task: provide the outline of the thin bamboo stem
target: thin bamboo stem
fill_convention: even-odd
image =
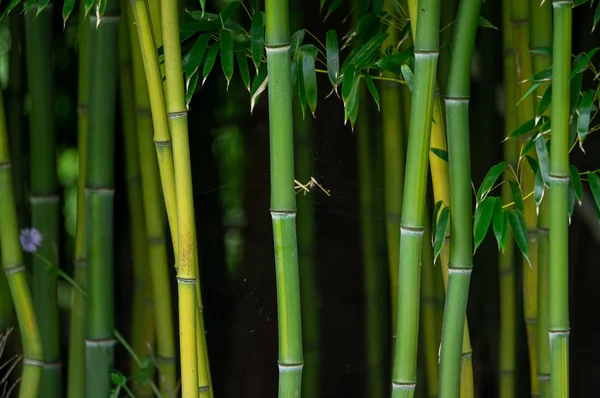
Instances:
[[[2,194],[0,198],[0,243],[2,249],[2,265],[4,273],[7,279],[17,315],[21,335],[23,354],[23,372],[21,376],[19,391],[19,398],[37,397],[39,392],[44,358],[41,339],[32,298],[27,279],[19,237],[19,229],[13,191],[13,185],[7,135],[6,121],[2,96],[0,96],[0,190]]]
[[[422,238],[424,231],[424,206],[426,191],[428,164],[428,155],[433,115],[434,91],[439,45],[439,22],[440,2],[436,0],[420,0],[419,5],[419,23],[417,27],[415,42],[415,69],[406,168],[401,227],[399,274],[398,313],[396,335],[402,338],[396,338],[392,379],[392,398],[413,397],[417,381],[416,362],[417,358],[420,282],[420,264]]]
[[[56,140],[54,117],[54,96],[52,58],[52,3],[39,13],[37,5],[32,6],[25,16],[25,30],[28,90],[31,103],[30,124],[30,189],[31,225],[39,230],[44,240],[38,252],[54,263],[58,265],[59,231],[59,200],[57,175]],[[33,273],[33,294],[40,330],[43,330],[42,341],[44,352],[44,366],[42,376],[41,390],[48,397],[62,397],[62,383],[61,378],[62,368],[59,335],[59,314],[56,275],[48,271],[44,265],[36,256],[32,258]]]
[[[554,14],[552,92],[552,105],[551,116],[552,122],[550,164],[550,184],[549,289],[549,317],[548,321],[551,359],[551,393],[553,397],[569,398],[569,299],[568,294],[569,280],[568,243],[569,245],[568,224],[569,152],[570,81],[572,34],[572,9],[573,1],[553,0]]]
[[[78,93],[78,139],[79,167],[77,191],[77,212],[74,263],[74,280],[85,289],[87,285],[86,234],[85,218],[86,204],[85,190],[87,153],[87,120],[89,88],[90,36],[90,23],[86,19],[83,11],[80,11],[78,25],[79,52]],[[68,376],[67,394],[69,398],[79,398],[85,396],[85,377],[86,373],[85,354],[86,315],[87,299],[74,288],[72,295],[69,341]],[[83,10],[83,0],[80,3],[80,9]]]
[[[461,0],[459,4],[454,39],[454,50],[451,57],[446,103],[451,184],[451,217],[452,215],[450,258],[446,301],[445,302],[440,361],[440,397],[459,397],[461,393],[461,351],[463,340],[470,280],[473,264],[472,205],[469,122],[470,78],[471,64],[481,4],[481,0]]]
[[[89,104],[87,138],[88,149],[86,171],[86,211],[88,278],[88,317],[86,341],[86,394],[87,398],[110,396],[112,386],[110,374],[113,368],[114,354],[114,296],[113,273],[113,207],[114,185],[114,138],[117,86],[118,57],[117,52],[119,17],[119,1],[108,2],[102,20],[98,21],[96,15],[90,14],[91,33],[90,42]]]

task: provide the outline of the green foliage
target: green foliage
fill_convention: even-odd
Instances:
[[[434,228],[432,228],[433,243],[434,257],[434,264],[442,250],[448,229],[449,224],[450,220],[450,208],[445,206],[442,209],[443,204],[440,200],[436,205],[437,210],[434,215],[433,220],[435,224]],[[437,212],[441,207],[441,212],[439,212],[439,217],[437,217]]]

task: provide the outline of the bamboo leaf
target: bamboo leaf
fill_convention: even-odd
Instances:
[[[192,76],[198,70],[204,56],[208,43],[210,39],[211,35],[210,33],[205,33],[200,35],[190,50],[186,55],[187,61],[185,67],[185,72],[186,80],[189,80]]]
[[[345,0],[333,0],[333,1],[329,7],[325,17],[323,21],[327,20],[328,17],[340,8],[344,1]]]
[[[411,92],[413,91],[413,86],[414,76],[412,71],[408,65],[406,64],[402,64],[401,67],[401,71],[405,82]]]
[[[255,66],[256,70],[258,70],[263,56],[264,48],[264,26],[265,22],[264,17],[264,13],[259,12],[254,14],[252,18],[250,31],[251,43],[251,49],[252,59]]]
[[[507,162],[503,161],[492,167],[488,172],[477,192],[476,199],[477,197],[477,203],[480,203],[487,195],[490,192],[499,176],[503,173],[508,164]]]
[[[581,100],[577,109],[578,116],[577,125],[577,132],[579,139],[579,143],[582,150],[583,150],[583,143],[589,132],[589,129],[591,118],[592,113],[596,111],[596,107],[593,102],[595,94],[593,90],[586,90],[583,94]]]
[[[188,108],[194,94],[196,90],[199,77],[200,73],[197,69],[193,74],[186,82],[186,96],[185,94],[186,105]]]
[[[377,106],[378,111],[380,111],[380,101],[379,94],[375,85],[371,77],[367,72],[363,71],[362,74],[368,89],[375,102]]]
[[[534,74],[525,81],[533,82],[537,82],[550,81],[552,80],[552,75],[553,71],[552,66],[551,66],[546,69],[541,71]]]
[[[569,184],[568,195],[568,201],[567,206],[568,204],[568,212],[569,226],[571,222],[572,215],[574,212],[576,200],[576,197],[573,188],[571,184]],[[600,213],[597,212],[597,214],[600,214]]]
[[[246,55],[244,51],[241,51],[236,53],[237,62],[242,80],[246,88],[250,93],[250,74],[248,65],[248,61]]]
[[[509,133],[508,138],[514,138],[522,136],[527,134],[534,130],[536,126],[536,119],[531,119],[516,128]]]
[[[85,15],[83,16],[87,17],[91,9],[94,5],[96,1],[97,0],[84,0],[84,9]],[[10,3],[18,3],[18,1],[12,0],[14,1]]]
[[[315,59],[312,53],[308,51],[303,51],[302,58],[302,63],[303,85],[306,96],[307,103],[314,117],[317,105],[317,81],[315,67]]]
[[[535,201],[537,211],[539,212],[539,207],[543,199],[544,193],[544,182],[542,174],[540,168],[537,168],[535,173],[534,192],[534,203]]]
[[[535,81],[535,82],[531,84],[531,85],[527,91],[523,96],[517,103],[517,106],[525,99],[533,93],[541,86],[542,82],[540,81]]]
[[[479,18],[478,23],[479,27],[488,28],[494,29],[499,31],[500,29],[495,26],[488,20],[482,16],[479,16]]]
[[[526,159],[528,164],[533,172],[536,173],[538,169],[538,165],[536,160],[532,157],[528,155],[525,155],[525,159]]]
[[[444,150],[437,148],[431,148],[430,151],[436,155],[439,158],[445,161],[446,162],[448,162],[448,152]]]
[[[305,34],[304,30],[298,30],[291,36],[290,41],[290,58],[293,58],[296,54],[300,46],[304,39]]]
[[[214,65],[220,46],[219,42],[214,42],[208,49],[206,55],[202,73],[203,77],[202,81],[202,85],[205,83],[206,79],[211,71]]]
[[[231,31],[226,29],[222,29],[220,33],[221,64],[224,75],[227,81],[227,91],[231,80],[233,76],[234,64],[233,37]]]
[[[569,78],[571,80],[578,74],[580,74],[586,70],[589,66],[590,61],[593,56],[600,50],[600,47],[596,47],[588,52],[585,56],[581,57],[577,63],[575,63]]]
[[[535,139],[541,134],[537,133],[539,134],[532,134],[528,139],[528,140],[525,145],[522,146],[519,157],[525,156],[535,145]]]
[[[229,2],[222,10],[219,14],[219,18],[221,23],[221,27],[225,29],[225,24],[229,21],[241,3],[240,1],[232,1],[234,2]]]
[[[579,203],[580,205],[582,201],[583,190],[582,185],[581,178],[578,170],[576,166],[572,165],[570,165],[570,180],[571,184],[573,187],[574,193]]]
[[[303,67],[303,58],[305,54],[302,52],[300,52],[296,60],[298,79],[298,94],[302,112],[303,119],[306,117],[305,112],[306,114],[307,100],[306,93],[305,89]]]
[[[347,103],[352,89],[354,77],[354,73],[355,71],[354,66],[350,65],[348,68],[343,71],[342,84],[342,99],[345,107]]]
[[[433,248],[435,238],[435,234],[437,225],[438,217],[439,212],[443,204],[443,201],[437,201],[435,205],[433,211],[431,222],[431,236],[432,241],[431,243]]]
[[[351,63],[354,65],[357,70],[359,70],[369,65],[371,59],[377,50],[378,51],[383,43],[389,35],[385,32],[379,32],[366,43],[360,47],[353,59]]]
[[[545,91],[541,99],[538,104],[537,113],[538,117],[544,114],[548,108],[551,102],[552,92],[552,85],[550,84]]]
[[[507,213],[503,211],[502,206],[502,199],[496,196],[495,201],[494,210],[492,220],[492,224],[495,237],[498,244],[498,249],[504,252],[508,237],[508,218]]]
[[[252,84],[251,95],[251,114],[252,114],[254,107],[259,99],[261,94],[263,93],[266,88],[268,83],[267,72],[267,67],[266,63],[261,63]]]
[[[547,47],[541,47],[533,49],[529,49],[531,50],[529,52],[533,54],[548,55],[552,55],[553,51],[551,46]]]
[[[220,20],[220,16],[217,14],[200,11],[195,11],[186,10],[186,13],[197,22],[186,22],[191,25],[187,28],[191,28],[191,26],[195,26],[195,29],[199,29],[197,31],[217,30],[221,27]]]
[[[339,48],[337,34],[334,29],[327,31],[326,38],[327,67],[329,79],[335,90],[337,91],[339,70],[340,66],[339,59]]]
[[[596,8],[594,15],[592,31],[593,33],[598,23],[599,21],[600,23],[600,3],[599,3]]]
[[[550,162],[549,155],[545,140],[543,136],[539,135],[535,142],[537,156],[539,165],[543,179],[546,185],[549,186],[549,176]]]
[[[529,264],[531,264],[529,257],[528,233],[523,213],[519,210],[512,210],[508,212],[509,222],[511,226],[516,243],[519,249]]]
[[[445,239],[449,221],[450,213],[450,209],[447,207],[445,207],[441,210],[437,225],[435,233],[434,254],[434,264],[441,252]]]
[[[353,128],[355,122],[357,117],[359,104],[358,95],[359,97],[359,92],[360,74],[355,73],[353,77],[351,90],[345,109],[345,122],[349,119]]]
[[[413,55],[414,48],[412,46],[406,49],[399,53],[390,55],[380,59],[375,63],[375,66],[381,69],[387,70],[399,76],[402,72],[401,69],[401,65],[406,63]]]
[[[596,173],[590,173],[588,176],[589,185],[595,202],[596,210],[598,212],[600,212],[600,179]]]
[[[581,93],[583,82],[583,74],[577,74],[571,81],[570,104],[570,112],[571,116],[573,114],[579,102],[579,98]]]
[[[67,21],[73,10],[76,2],[76,0],[65,0],[63,4],[62,16],[63,18],[63,29],[66,25]]]
[[[511,180],[509,182],[513,199],[514,200],[515,208],[520,211],[523,212],[525,211],[524,204],[523,196],[521,190],[519,186],[515,181]]]
[[[203,14],[204,14],[205,8],[206,0],[200,0],[201,9]]]
[[[4,19],[15,7],[21,3],[21,0],[12,0],[7,6],[0,16],[0,20]]]
[[[478,205],[475,214],[475,218],[473,227],[474,243],[474,255],[477,249],[484,239],[491,223],[496,203],[496,198],[492,197],[488,197],[482,202]]]

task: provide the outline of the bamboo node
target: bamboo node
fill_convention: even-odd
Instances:
[[[57,203],[61,200],[59,195],[31,195],[30,198],[30,203],[34,204],[39,203]]]
[[[78,114],[83,116],[88,114],[88,106],[86,105],[78,105],[77,108],[77,112]]]
[[[525,318],[524,321],[526,325],[537,325],[537,318]]]
[[[26,365],[36,366],[43,367],[45,366],[44,362],[40,360],[27,358],[24,358],[23,360],[23,364]]]
[[[182,117],[186,117],[188,113],[188,110],[183,110],[185,111],[171,112],[167,113],[167,117],[170,119],[176,119]]]
[[[280,372],[290,372],[295,371],[302,370],[304,365],[303,363],[299,363],[285,364],[278,362],[278,365]]]
[[[166,141],[162,141],[154,140],[154,142],[155,146],[160,147],[168,147],[172,146],[172,142],[170,140]]]
[[[0,169],[10,169],[11,167],[11,162],[9,161],[5,162],[0,162]]]
[[[411,227],[403,225],[400,226],[401,230],[401,234],[416,235],[422,236],[424,233],[424,228],[422,227]]]
[[[196,282],[196,278],[189,278],[177,277],[177,282],[180,284],[195,284]]]
[[[140,116],[144,116],[151,117],[152,114],[150,109],[146,107],[140,108],[142,107],[138,107],[137,109],[136,107],[136,114]]]
[[[416,382],[412,383],[404,383],[400,382],[392,381],[392,388],[395,390],[405,390],[414,391],[416,387]]]
[[[117,340],[113,339],[106,339],[94,340],[86,339],[85,341],[86,347],[110,347],[115,345]]]
[[[210,390],[210,386],[208,385],[204,386],[199,386],[198,388],[198,392],[202,393],[203,392],[208,392]]]
[[[448,271],[449,275],[469,275],[471,274],[473,269],[471,264],[468,268],[464,267],[455,267],[451,265],[448,266]]]
[[[166,244],[166,239],[163,237],[148,237],[147,241],[149,246],[156,246],[164,244]]]
[[[570,180],[570,176],[561,176],[550,173],[548,176],[548,179],[551,184],[557,183],[558,184],[568,184]]]
[[[170,357],[160,356],[160,355],[156,357],[156,360],[160,363],[174,363],[176,362],[176,358],[174,357]]]
[[[267,53],[272,52],[288,52],[291,47],[290,43],[285,43],[283,44],[273,44],[265,45],[265,49]]]
[[[539,373],[538,376],[537,375],[539,381],[549,381],[550,379],[550,374],[543,374]]]
[[[460,97],[446,96],[445,98],[445,102],[450,102],[468,104],[470,101],[470,97]]]
[[[463,360],[471,358],[473,355],[473,351],[471,350],[472,351],[465,352],[461,354],[461,359]]]
[[[552,7],[570,6],[573,4],[573,0],[553,0],[552,5],[554,6]]]
[[[21,272],[25,270],[25,266],[23,265],[16,265],[18,266],[8,267],[4,268],[4,272],[6,276],[8,276],[16,273]]]
[[[545,227],[538,227],[538,234],[548,235],[549,233],[549,228]]]
[[[60,362],[50,362],[52,363],[44,362],[43,365],[42,365],[44,369],[58,369],[62,368],[63,364],[63,363],[59,361]]]
[[[87,265],[87,261],[84,259],[75,259],[73,263],[75,267],[86,267]]]
[[[401,221],[401,214],[396,212],[386,212],[386,219],[389,221],[397,222]]]

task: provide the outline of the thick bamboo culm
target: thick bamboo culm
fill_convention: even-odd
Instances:
[[[40,231],[43,237],[43,244],[38,250],[40,254],[54,264],[58,264],[59,234],[59,204],[56,151],[47,149],[56,147],[56,139],[54,117],[54,104],[53,69],[47,66],[52,64],[52,13],[53,7],[51,3],[39,13],[37,5],[32,6],[25,16],[25,28],[28,92],[31,103],[31,111],[29,120],[30,134],[30,190],[31,224]],[[32,258],[33,278],[33,298],[42,338],[44,361],[41,390],[49,397],[62,397],[62,367],[60,355],[58,293],[57,292],[57,276],[48,270],[43,260],[35,256]]]
[[[481,0],[460,0],[455,29],[454,41],[455,45],[451,58],[447,94],[445,100],[446,105],[449,152],[451,199],[451,217],[452,215],[450,257],[446,298],[445,303],[440,360],[440,397],[458,397],[462,395],[461,386],[461,375],[462,349],[470,280],[473,266],[473,236],[471,176],[469,126],[470,74],[481,3]]]
[[[117,87],[118,54],[117,50],[119,18],[119,1],[108,2],[102,21],[98,21],[96,15],[90,14],[89,20],[91,32],[90,42],[89,105],[88,113],[86,181],[86,219],[87,241],[88,283],[86,353],[86,397],[104,397],[111,395],[112,384],[110,375],[113,368],[114,354],[114,290],[113,267],[113,208],[114,186],[114,139]]]
[[[541,204],[539,208],[538,227],[538,266],[537,299],[537,375],[539,386],[540,398],[550,398],[550,353],[548,327],[548,268],[549,254],[548,239],[549,217],[549,190],[545,189]],[[547,1],[540,5],[538,0],[530,0],[530,48],[532,59],[533,73],[538,73],[552,66],[552,56],[537,50],[552,47],[552,5]],[[537,90],[536,94],[539,99],[549,86],[550,82],[543,82]],[[545,112],[549,115],[549,109]]]
[[[83,0],[80,3],[80,11],[78,23],[78,40],[79,44],[77,109],[78,113],[78,139],[79,167],[77,189],[76,231],[74,261],[74,280],[85,289],[87,284],[86,235],[85,217],[86,207],[85,185],[86,177],[87,149],[87,121],[89,86],[90,50],[89,46],[90,38],[90,24],[83,11]],[[86,318],[87,299],[77,289],[73,289],[72,295],[70,320],[67,398],[79,398],[85,396],[85,379],[86,371],[85,348]]]
[[[532,396],[539,396],[539,386],[537,376],[537,346],[536,342],[537,330],[537,211],[533,196],[524,199],[525,211],[525,220],[528,232],[529,262],[522,256],[523,270],[523,306],[529,353],[530,375],[530,391]],[[529,3],[525,1],[513,0],[512,5],[511,19],[515,57],[516,79],[516,97],[519,101],[530,87],[531,82],[523,82],[532,75],[532,62],[529,47],[530,28],[529,23]],[[521,125],[534,117],[534,96],[530,95],[517,106],[517,126]],[[524,159],[520,167],[520,179],[521,187],[525,195],[533,192],[535,181],[535,174]],[[527,142],[529,134],[521,137],[522,146]],[[535,151],[531,151],[529,155],[537,159]]]
[[[516,393],[516,383],[515,379],[516,365],[516,288],[514,256],[515,243],[510,230],[504,252],[499,254],[499,266],[500,320],[499,369],[499,390],[500,398],[512,398]],[[516,126],[516,104],[518,100],[516,96],[516,72],[513,45],[513,36],[511,28],[512,0],[502,2],[503,51],[504,57],[503,64],[505,99],[505,121],[504,132],[506,137]],[[518,161],[518,142],[512,139],[504,141],[504,160],[515,169]],[[512,202],[512,196],[509,184],[502,184],[502,202],[507,204]]]
[[[417,381],[417,358],[420,286],[420,268],[421,246],[424,229],[424,206],[426,193],[428,164],[428,154],[433,114],[434,92],[439,44],[439,22],[440,2],[436,0],[421,0],[418,5],[419,21],[416,33],[414,50],[415,54],[415,68],[405,176],[405,184],[401,222],[399,274],[398,311],[396,336],[403,336],[396,339],[394,350],[394,359],[392,377],[392,398],[413,397]]]
[[[156,352],[158,359],[161,390],[166,397],[174,394],[177,382],[174,333],[173,326],[173,316],[171,308],[171,295],[169,281],[169,270],[166,245],[164,205],[162,200],[158,162],[153,147],[153,132],[150,102],[141,53],[140,46],[140,41],[137,37],[139,30],[146,31],[146,25],[135,27],[133,19],[129,19],[133,74],[133,82],[136,118],[136,142],[139,153],[145,222],[149,254],[149,260],[148,264],[154,297],[161,299],[154,300],[157,344]]]
[[[569,246],[568,193],[570,177],[569,164],[569,134],[570,88],[572,33],[572,12],[573,1],[553,0],[554,20],[553,42],[552,101],[551,119],[552,123],[549,182],[550,186],[549,259],[549,313],[548,324],[550,343],[551,369],[551,397],[569,398],[569,336],[570,332],[569,313]]]
[[[23,370],[19,386],[19,398],[37,397],[40,390],[40,385],[44,360],[42,344],[31,293],[27,280],[22,251],[19,236],[19,228],[13,191],[13,185],[7,135],[6,121],[2,96],[0,96],[0,190],[2,194],[0,198],[0,243],[2,249],[2,267],[8,283],[17,315],[21,336],[23,359]]]
[[[134,78],[132,60],[133,51],[129,41],[137,44],[137,40],[130,40],[129,28],[132,24],[128,10],[128,4],[123,0],[121,4],[122,17],[120,21],[119,32],[119,89],[122,119],[123,140],[129,221],[129,226],[131,245],[133,278],[131,330],[130,344],[136,355],[140,358],[147,356],[150,348],[155,352],[155,343],[156,323],[151,279],[148,267],[149,263],[149,240],[146,231],[145,211],[142,198],[143,192],[140,164],[140,155],[137,143],[137,130],[138,124],[134,94]],[[133,391],[136,397],[152,397],[153,393],[149,383],[133,379]],[[133,359],[130,363],[131,374],[135,374],[140,371],[139,367]],[[145,89],[144,77],[142,68],[141,78]],[[155,159],[150,141],[151,157]],[[166,277],[163,282],[169,283]]]

